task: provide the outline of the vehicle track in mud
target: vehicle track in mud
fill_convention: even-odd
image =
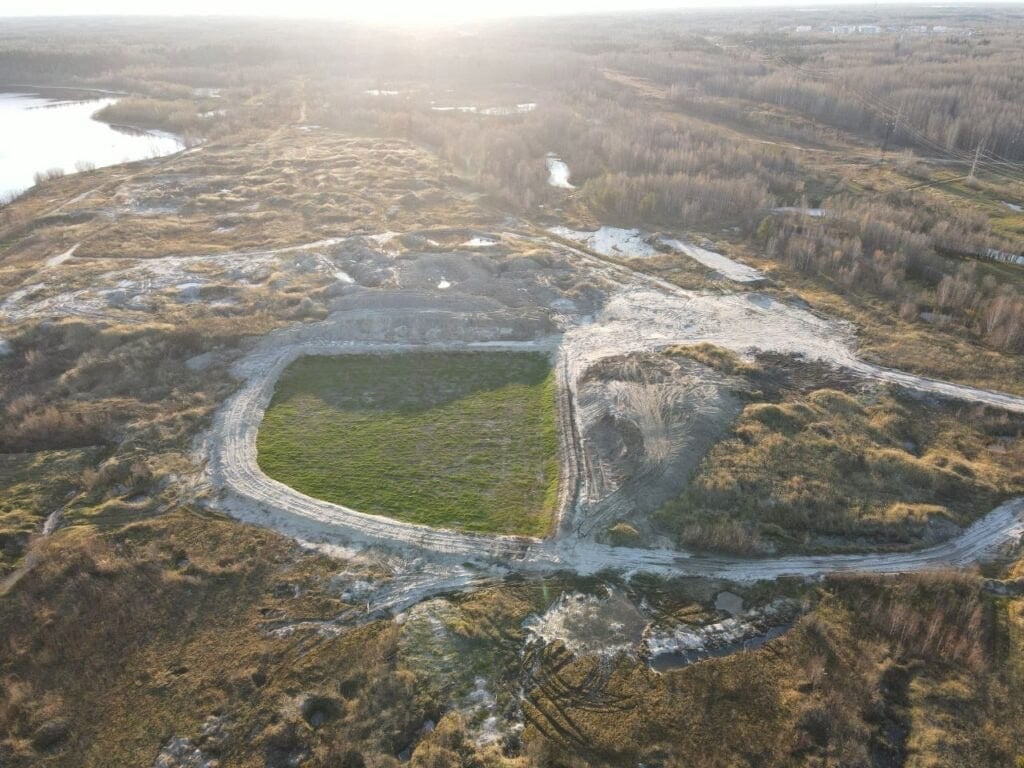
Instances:
[[[674,344],[709,341],[747,355],[758,348],[800,354],[847,369],[867,379],[889,382],[920,392],[1024,413],[1024,397],[968,387],[874,366],[857,359],[852,350],[852,328],[759,294],[708,294],[691,292],[571,248],[564,248],[585,266],[622,287],[593,322],[568,327],[561,336],[519,341],[437,341],[410,343],[340,340],[330,335],[330,319],[321,323],[323,337],[306,327],[295,339],[280,331],[235,365],[245,383],[222,407],[204,441],[209,480],[222,494],[217,503],[234,516],[315,545],[383,549],[410,558],[424,558],[440,568],[435,578],[418,583],[414,592],[395,601],[401,605],[475,580],[453,575],[465,562],[496,571],[551,573],[562,569],[591,574],[604,569],[721,578],[744,582],[790,575],[816,576],[833,572],[894,573],[969,566],[1024,536],[1024,497],[1006,502],[945,543],[913,552],[761,558],[706,556],[680,550],[613,547],[579,539],[575,516],[580,514],[580,494],[588,460],[575,422],[576,384],[587,367],[603,357],[638,350],[653,350]],[[547,351],[553,355],[558,386],[563,473],[559,522],[551,539],[475,534],[400,522],[308,497],[265,475],[256,462],[256,434],[280,373],[297,357],[310,354],[395,353],[414,351]]]

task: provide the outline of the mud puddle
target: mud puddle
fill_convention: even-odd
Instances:
[[[714,658],[720,658],[739,652],[754,650],[761,647],[771,640],[781,636],[793,628],[793,622],[770,627],[762,634],[731,642],[720,646],[664,652],[650,658],[648,663],[652,669],[658,672],[664,672],[682,668],[691,664]]]

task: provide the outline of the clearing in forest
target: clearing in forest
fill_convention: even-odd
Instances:
[[[282,374],[257,438],[258,462],[264,473],[308,495],[365,512],[423,524],[482,532],[543,536],[550,530],[558,496],[558,447],[554,377],[548,357],[540,353],[418,353],[301,357]]]

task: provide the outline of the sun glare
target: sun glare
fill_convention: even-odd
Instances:
[[[694,7],[704,3],[682,0],[650,0],[638,3],[621,0],[500,0],[494,2],[481,2],[477,0],[444,0],[440,2],[424,2],[420,0],[385,0],[381,2],[337,2],[330,0],[259,0],[243,3],[236,0],[180,0],[170,5],[166,3],[134,2],[130,0],[94,0],[86,4],[75,0],[14,0],[0,6],[0,16],[73,15],[208,15],[346,19],[377,24],[432,25],[475,20],[520,16],[590,13],[644,9]]]
[[[125,0],[4,0],[0,5],[0,16],[101,15],[162,16],[235,16],[336,19],[383,25],[434,26],[468,21],[516,17],[566,15],[667,10],[695,10],[711,8],[784,6],[801,4],[803,0],[619,0],[443,0],[435,2],[419,0],[385,0],[374,2],[360,2],[328,0],[255,0],[251,2],[236,0],[179,0],[173,3]],[[840,4],[845,0],[819,0],[815,6],[830,6]],[[928,0],[908,0],[920,3]]]

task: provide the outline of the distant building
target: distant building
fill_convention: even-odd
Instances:
[[[957,28],[940,25],[932,27],[932,33],[936,35],[944,35],[958,37],[969,37],[974,34],[974,30],[971,28]]]
[[[842,25],[832,25],[828,28],[830,33],[834,35],[871,34],[873,35],[882,33],[882,28],[878,25],[869,24],[857,25],[844,24]]]
[[[794,31],[797,33],[806,33],[812,31],[812,26],[808,25],[800,25],[796,26]]]

